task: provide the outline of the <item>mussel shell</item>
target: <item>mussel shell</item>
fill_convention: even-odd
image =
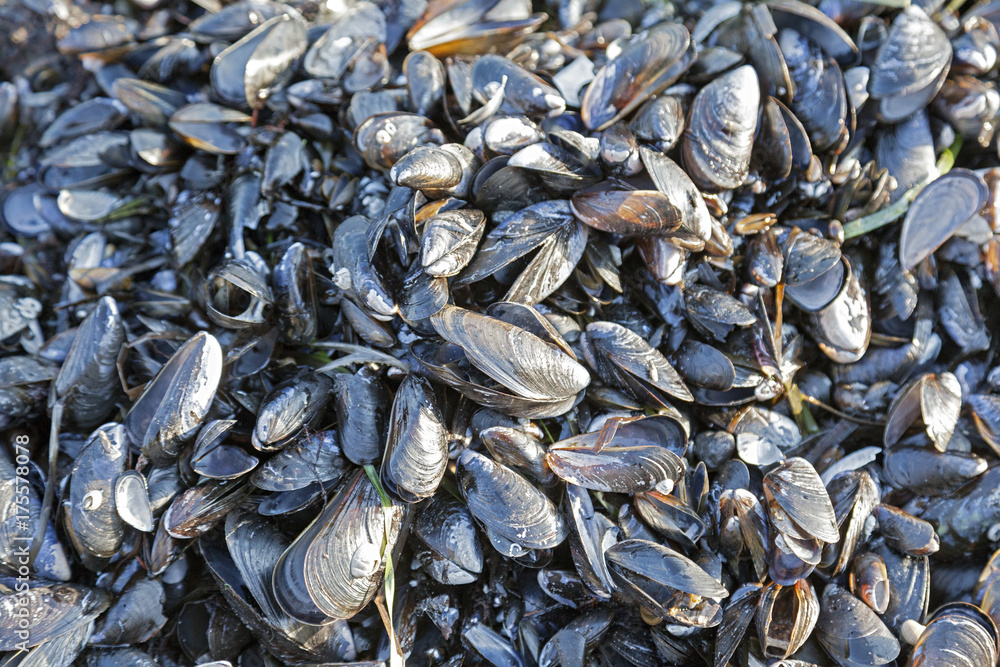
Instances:
[[[502,56],[491,54],[486,54],[477,59],[472,71],[473,92],[484,102],[490,99],[501,85],[502,80],[506,79],[503,96],[506,103],[517,112],[533,117],[559,115],[565,111],[566,103],[558,91],[535,75]]]
[[[642,190],[634,191],[612,190],[591,190],[578,193],[571,199],[573,212],[578,219],[589,226],[602,231],[631,236],[659,235],[677,230],[682,222],[682,213],[664,193],[658,191]]]
[[[435,580],[446,585],[456,585],[472,583],[482,571],[485,556],[469,509],[449,494],[436,496],[418,511],[412,527],[413,534],[433,552],[434,556],[424,567]]]
[[[682,138],[682,155],[685,168],[694,183],[703,191],[714,192],[735,188],[742,184],[748,175],[754,135],[756,130],[760,97],[759,83],[754,69],[749,66],[743,66],[714,80],[700,90],[692,103],[688,121],[688,130]]]
[[[847,274],[840,292],[826,307],[815,313],[809,313],[805,320],[805,327],[822,351],[834,362],[842,364],[857,362],[863,357],[868,347],[872,330],[871,316],[867,293],[861,283],[856,271],[851,267],[849,261],[845,258],[845,270]]]
[[[253,473],[249,480],[258,488],[270,491],[291,491],[303,488],[314,482],[326,483],[339,478],[345,473],[346,464],[341,455],[337,433],[333,431],[311,431],[303,433],[269,459]]]
[[[681,427],[668,418],[645,418],[619,425],[610,440],[597,447],[602,431],[577,435],[550,445],[546,457],[550,469],[563,480],[595,491],[622,493],[634,493],[653,490],[659,486],[670,487],[682,477],[683,465],[679,456],[668,447],[677,446],[685,439]]]
[[[177,457],[182,444],[192,437],[210,408],[222,374],[222,352],[218,341],[208,333],[199,332],[178,349],[144,390],[123,420],[123,425],[134,443],[141,446],[144,454],[155,462],[165,462]]]
[[[81,325],[55,380],[53,387],[54,397],[62,402],[64,418],[68,423],[85,428],[95,425],[105,418],[116,400],[120,383],[117,373],[117,359],[125,340],[125,332],[117,305],[112,297],[102,297]]]
[[[381,470],[381,476],[388,489],[407,502],[417,502],[434,494],[444,475],[448,461],[448,432],[441,409],[430,383],[418,375],[408,375],[397,390],[389,420],[390,428]]]
[[[851,660],[854,664],[881,665],[892,661],[898,656],[900,649],[899,643],[882,621],[867,605],[836,584],[828,584],[821,599],[821,611],[816,627],[817,637],[826,650],[837,659]]]
[[[804,459],[797,457],[786,459],[764,477],[764,490],[770,504],[775,503],[782,508],[795,523],[811,536],[828,543],[837,543],[840,539],[836,517],[827,491],[815,469]],[[780,524],[775,525],[781,531],[784,527]]]
[[[470,450],[465,450],[458,459],[458,481],[460,490],[472,514],[491,534],[499,536],[524,549],[550,549],[561,543],[567,537],[568,529],[561,515],[549,499],[522,476],[510,469]]]
[[[340,432],[341,448],[346,458],[357,465],[363,465],[372,463],[380,458],[382,446],[388,427],[388,417],[390,409],[390,397],[389,392],[383,381],[377,377],[363,374],[337,374],[334,378],[335,405]]]
[[[415,148],[427,145],[440,145],[446,143],[444,135],[426,118],[420,115],[396,112],[382,112],[368,117],[354,130],[353,141],[357,151],[372,169],[388,170],[402,157]]]
[[[587,89],[581,103],[581,114],[584,124],[591,130],[603,130],[628,114],[649,98],[659,94],[684,73],[694,60],[694,51],[690,35],[683,25],[676,23],[669,23],[650,31],[644,38],[634,41],[599,71]]]
[[[404,505],[383,506],[376,489],[360,469],[349,477],[324,509],[288,548],[275,565],[272,581],[273,593],[282,610],[291,617],[307,624],[324,625],[334,621],[353,617],[373,598],[381,582],[385,564],[384,554],[391,552],[400,534],[407,512]]]
[[[615,582],[627,594],[645,607],[675,622],[680,620],[665,606],[674,592],[678,591],[703,598],[720,599],[729,596],[726,588],[695,563],[674,550],[659,544],[642,540],[630,539],[618,543],[610,547],[605,554]]]
[[[456,275],[467,266],[472,259],[486,226],[484,214],[480,211],[465,209],[443,211],[426,222],[421,244],[421,263],[425,271],[432,276],[445,277]]]
[[[900,265],[905,269],[912,270],[953,235],[956,230],[978,212],[986,202],[988,191],[985,181],[978,175],[965,169],[955,169],[931,182],[920,193],[909,207],[900,233],[899,254]]]
[[[805,579],[801,579],[792,586],[782,586],[773,583],[763,588],[756,616],[756,624],[759,638],[765,655],[773,657],[786,658],[797,652],[812,633],[820,612],[820,604],[812,585]]]
[[[898,14],[891,27],[887,38],[877,53],[868,87],[869,93],[876,99],[906,95],[920,91],[935,82],[942,71],[947,69],[952,57],[952,49],[947,37],[940,27],[918,6],[911,6]]]
[[[261,451],[271,451],[281,448],[301,429],[312,424],[322,413],[331,395],[333,386],[331,380],[324,375],[313,373],[306,373],[276,385],[261,403],[252,437],[252,446]]]
[[[446,306],[431,317],[432,324],[441,337],[464,350],[470,362],[489,376],[525,398],[547,401],[570,398],[586,387],[591,379],[585,368],[563,352],[555,349],[534,334],[508,323],[453,306]]]
[[[225,103],[237,106],[261,107],[268,96],[290,76],[289,68],[294,61],[305,52],[307,41],[306,24],[297,14],[290,11],[273,17],[220,53],[213,62],[210,75],[214,91]]]
[[[125,536],[125,527],[117,511],[114,484],[115,478],[124,471],[127,462],[128,448],[128,438],[121,424],[106,424],[94,432],[76,460],[70,476],[68,503],[65,515],[67,532],[85,562],[92,559],[106,559],[114,556],[122,544]]]
[[[586,343],[583,348],[590,364],[605,381],[622,387],[642,401],[648,397],[651,388],[684,401],[692,401],[693,397],[678,373],[661,353],[646,342],[641,336],[621,325],[610,322],[595,322],[588,325],[586,331]]]

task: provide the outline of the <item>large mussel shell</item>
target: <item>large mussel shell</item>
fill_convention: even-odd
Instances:
[[[962,389],[958,379],[951,373],[945,372],[937,374],[928,373],[920,376],[900,390],[896,395],[888,411],[888,418],[884,432],[884,443],[887,447],[896,443],[919,415],[924,423],[926,432],[938,451],[946,451],[957,424],[962,403]]]
[[[660,93],[684,73],[694,60],[694,50],[690,35],[685,27],[678,23],[670,23],[651,30],[648,34],[625,47],[620,54],[601,69],[587,88],[581,103],[581,115],[584,123],[589,129],[603,130],[628,114],[648,99]]]
[[[338,373],[334,378],[335,405],[340,432],[341,447],[346,458],[357,465],[365,465],[380,459],[383,440],[387,432],[390,395],[383,381],[377,377],[363,374],[350,375]]]
[[[481,211],[461,209],[444,211],[427,221],[422,239],[420,261],[425,271],[432,276],[445,277],[456,275],[471,261],[485,229],[485,216]]]
[[[523,549],[550,549],[561,543],[567,537],[568,529],[561,515],[549,499],[521,475],[506,467],[470,450],[465,450],[458,459],[458,481],[460,490],[471,512],[491,536],[496,535]]]
[[[677,230],[682,222],[682,213],[664,193],[658,191],[642,190],[633,191],[621,190],[588,190],[574,195],[571,201],[573,212],[580,221],[593,228],[612,233],[627,235],[659,235]]]
[[[62,583],[32,587],[0,596],[0,651],[16,651],[39,645],[77,629],[88,626],[108,608],[112,596],[102,589]],[[19,636],[17,630],[19,626],[18,608],[30,609],[30,634],[25,638]]]
[[[920,108],[897,112],[886,105],[884,101],[920,94],[929,88],[931,93],[920,96],[925,105],[943,82],[943,74],[951,63],[952,49],[948,38],[938,25],[918,6],[910,6],[900,13],[893,22],[887,38],[877,53],[868,87],[869,94],[875,99],[882,100],[881,111],[891,120],[899,120]]]
[[[401,384],[395,396],[389,421],[390,428],[381,470],[381,476],[388,489],[407,502],[415,502],[433,496],[444,475],[448,460],[448,434],[443,415],[431,385],[426,379],[416,375],[408,375]]]
[[[274,567],[272,588],[275,598],[283,611],[291,617],[307,624],[324,625],[339,619],[351,618],[373,598],[381,582],[385,564],[385,555],[392,550],[399,536],[407,513],[404,505],[384,507],[374,486],[360,469],[349,477],[324,509],[287,549]]]
[[[614,580],[622,593],[642,607],[671,622],[686,625],[693,625],[686,612],[694,610],[679,605],[674,607],[674,601],[678,592],[702,599],[695,606],[707,604],[705,624],[718,624],[721,620],[721,608],[709,601],[728,597],[727,589],[693,561],[673,550],[659,544],[642,540],[630,539],[618,543],[610,547],[605,554]]]
[[[952,602],[941,607],[932,614],[930,621],[917,641],[907,663],[907,667],[935,664],[944,667],[959,667],[994,664],[998,656],[998,638],[997,629],[991,618],[976,606],[962,602]]]
[[[563,352],[556,349],[534,334],[506,322],[453,306],[446,306],[431,317],[431,321],[438,334],[447,341],[462,348],[472,364],[497,381],[523,397],[543,401],[551,401],[573,397],[590,383],[590,376],[584,367]]]
[[[710,192],[737,188],[748,176],[754,136],[756,130],[760,97],[759,83],[754,68],[743,66],[714,80],[699,91],[692,103],[688,121],[688,130],[682,138],[682,156],[687,173],[700,189]]]

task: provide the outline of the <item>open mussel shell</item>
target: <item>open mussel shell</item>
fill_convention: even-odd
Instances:
[[[805,321],[805,328],[823,352],[836,363],[845,364],[859,361],[864,355],[868,347],[872,331],[871,315],[867,292],[862,285],[859,276],[845,257],[844,264],[846,276],[840,291],[828,305],[816,312],[807,314]]]
[[[415,343],[410,350],[427,375],[440,382],[453,388],[479,405],[516,417],[545,418],[563,415],[579,401],[579,395],[556,399],[534,399],[518,395],[474,368],[468,367],[468,360],[462,348],[454,344],[423,341]]]
[[[290,12],[272,18],[220,53],[214,60],[210,73],[213,89],[223,102],[237,106],[261,107],[269,95],[291,75],[290,67],[295,60],[305,52],[307,42],[306,25],[302,18]]]
[[[603,130],[628,114],[648,99],[659,94],[684,73],[694,60],[694,49],[689,32],[680,24],[667,24],[651,30],[648,34],[625,47],[619,55],[598,72],[585,93],[581,103],[581,115],[584,123],[589,129]]]
[[[531,14],[531,3],[505,2],[501,0],[468,0],[452,4],[429,4],[425,13],[410,29],[407,35],[408,45],[411,51],[425,50],[438,57],[459,54],[482,54],[484,43],[501,51],[520,42],[529,34],[537,30],[548,17],[544,14]]]
[[[525,478],[511,469],[470,450],[465,450],[458,459],[458,485],[469,510],[485,529],[496,547],[505,541],[522,550],[550,549],[561,543],[567,537],[568,529],[562,516],[548,498]]]
[[[381,476],[388,489],[406,502],[417,502],[434,494],[444,475],[448,461],[448,433],[442,412],[430,382],[418,375],[408,375],[397,390],[389,420],[390,428],[381,470]]]
[[[813,587],[805,578],[790,586],[783,586],[772,583],[763,588],[755,618],[758,635],[763,652],[769,657],[787,658],[799,650],[812,633],[820,613],[820,602]]]
[[[384,507],[375,488],[359,468],[348,477],[341,488],[311,524],[296,539],[275,564],[272,582],[273,593],[282,610],[292,618],[311,625],[322,625],[353,617],[373,598],[381,582],[385,564],[385,555],[392,550],[403,526],[407,512],[404,505]]]
[[[64,510],[66,532],[86,564],[99,565],[99,559],[108,559],[114,556],[122,545],[125,535],[125,527],[117,509],[117,498],[114,487],[116,477],[123,472],[127,463],[129,441],[124,429],[120,424],[109,424],[103,426],[92,434],[75,463],[71,472],[68,497]]]
[[[699,91],[692,103],[688,121],[688,130],[682,138],[682,155],[685,168],[694,183],[703,191],[710,192],[733,189],[741,185],[748,175],[760,101],[759,83],[754,68],[743,66],[714,80]]]
[[[659,491],[634,493],[633,500],[636,512],[651,528],[687,550],[695,550],[698,542],[707,531],[707,527],[695,511],[683,501],[672,495],[666,495]]]
[[[803,531],[810,536],[828,543],[836,543],[841,539],[833,507],[826,489],[814,467],[804,459],[796,457],[786,459],[764,477],[764,491],[770,505],[777,505]],[[775,525],[778,530],[786,530],[783,524],[776,521]]]
[[[683,475],[683,465],[680,458],[670,447],[682,447],[685,439],[683,429],[669,417],[651,417],[618,425],[608,440],[604,441],[605,431],[598,431],[571,437],[550,445],[546,457],[548,465],[555,474],[570,483],[601,492],[634,493],[652,490],[659,487],[669,490]]]
[[[927,435],[939,452],[945,452],[956,428],[962,404],[962,388],[957,378],[950,372],[935,374],[924,374],[914,380],[899,391],[888,409],[888,419],[883,437],[884,443],[887,447],[896,443],[909,428],[918,417],[923,421]]]
[[[985,182],[979,175],[965,169],[955,169],[928,184],[920,193],[909,207],[900,232],[899,261],[904,269],[911,270],[933,253],[984,206],[988,195],[988,189]]]
[[[39,645],[81,628],[85,628],[107,610],[111,601],[111,595],[102,589],[67,583],[56,583],[27,587],[25,591],[11,592],[0,596],[0,607],[6,612],[0,620],[0,651],[12,652]],[[27,639],[20,638],[17,633],[18,624],[17,607],[30,610],[32,632]],[[89,637],[92,627],[85,632]]]

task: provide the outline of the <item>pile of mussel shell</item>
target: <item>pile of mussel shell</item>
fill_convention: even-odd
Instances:
[[[999,3],[673,0],[118,0],[11,0],[0,12],[0,667],[276,667],[282,665],[854,667],[991,667],[1000,653],[1000,302]]]

